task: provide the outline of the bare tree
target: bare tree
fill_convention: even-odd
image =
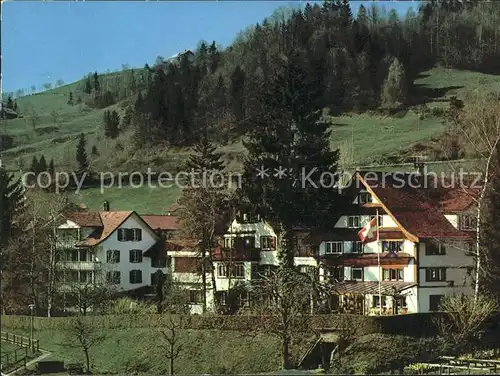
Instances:
[[[85,356],[86,368],[86,373],[91,374],[91,368],[90,349],[105,340],[104,332],[98,328],[95,324],[93,316],[85,316],[79,315],[74,318],[73,325],[67,330],[67,338],[63,345],[74,348],[80,348],[83,352]]]
[[[460,133],[465,143],[470,148],[470,154],[477,156],[482,160],[482,170],[483,184],[477,195],[468,190],[476,204],[476,225],[475,256],[476,262],[474,295],[477,300],[480,291],[482,270],[483,266],[481,262],[483,257],[481,243],[483,205],[490,180],[492,167],[493,157],[500,141],[500,108],[498,105],[498,96],[490,94],[483,94],[478,91],[475,95],[470,95],[466,101],[466,105],[451,112],[451,121],[456,130]]]
[[[72,307],[77,309],[80,315],[85,316],[92,311],[93,313],[105,309],[107,303],[113,295],[113,292],[110,287],[98,281],[95,276],[91,280],[85,281],[76,280],[66,286],[70,288],[66,294]],[[65,270],[66,275],[70,275],[73,274],[75,279],[80,278],[80,274],[77,275],[76,270]]]
[[[181,335],[182,325],[182,316],[179,316],[177,320],[171,315],[168,315],[166,321],[161,319],[161,324],[159,330],[159,334],[160,346],[164,353],[165,358],[169,360],[170,375],[173,376],[174,374],[174,367],[176,359],[180,356],[181,352],[183,349],[183,343]]]
[[[36,85],[31,85],[30,87],[31,93],[35,93],[36,91]]]
[[[20,97],[24,96],[24,89],[18,89],[16,92],[16,98],[20,98]]]
[[[41,86],[46,90],[50,90],[52,88],[52,84],[48,82],[45,83]]]
[[[40,120],[40,117],[33,106],[32,105],[28,105],[27,112],[27,116],[25,117],[26,121],[30,123],[34,131],[35,129],[36,131],[36,126],[37,126]]]
[[[483,325],[494,313],[498,308],[497,303],[492,299],[482,295],[472,298],[465,295],[452,295],[443,299],[440,306],[441,311],[445,312],[446,316],[438,320],[438,328],[442,337],[448,339],[456,348],[462,348],[468,345],[473,341],[479,339],[480,330]]]
[[[282,369],[291,369],[291,358],[290,347],[293,339],[299,336],[305,336],[313,333],[310,317],[305,314],[310,303],[311,286],[308,278],[298,273],[295,269],[282,266],[268,276],[262,276],[261,280],[256,287],[257,309],[261,315],[260,324],[254,329],[269,333],[280,339],[282,348],[281,352],[282,356]]]
[[[57,126],[57,125],[59,118],[59,112],[55,109],[53,109],[50,114],[52,118],[53,123]]]
[[[59,87],[63,85],[64,85],[64,81],[62,79],[58,79],[56,82],[56,86]]]

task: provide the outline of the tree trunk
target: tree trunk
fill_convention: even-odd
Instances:
[[[90,360],[89,355],[88,348],[84,347],[84,349],[86,360],[86,373],[89,374],[90,374]]]
[[[207,313],[207,289],[206,268],[206,249],[205,245],[203,245],[202,252],[202,268],[201,272],[202,274],[202,302],[203,308],[202,306],[203,313]]]
[[[170,375],[173,376],[174,374],[174,359],[173,355],[170,359]],[[173,353],[173,348],[172,350],[172,355]]]
[[[290,368],[289,359],[290,356],[289,351],[289,345],[290,339],[286,336],[285,335],[282,339],[282,369],[286,370]]]

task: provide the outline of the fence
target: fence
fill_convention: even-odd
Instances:
[[[39,351],[39,340],[33,340],[32,342],[30,338],[11,333],[5,332],[0,332],[0,340],[3,341],[20,346],[20,348],[10,352],[4,353],[3,351],[0,359],[0,363],[3,370],[7,368],[22,362],[25,367],[26,363],[29,358],[28,350],[38,353]]]

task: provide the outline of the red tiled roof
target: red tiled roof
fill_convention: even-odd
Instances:
[[[98,213],[101,219],[103,225],[102,230],[98,233],[93,235],[95,237],[90,237],[83,241],[80,245],[87,246],[93,246],[99,244],[110,236],[125,220],[129,218],[133,211],[100,211]]]
[[[448,221],[440,210],[440,203],[439,198],[444,196],[441,194],[436,194],[444,188],[435,191],[433,187],[425,188],[416,174],[405,174],[401,173],[397,174],[378,173],[370,172],[369,180],[363,179],[364,184],[371,189],[383,204],[406,231],[415,236],[421,238],[469,238],[469,234],[458,230]],[[365,178],[367,173],[363,173]]]
[[[145,214],[147,215],[141,215],[142,219],[154,230],[179,230],[179,219],[177,216],[161,215]]]
[[[103,225],[100,217],[98,212],[90,212],[83,211],[79,212],[72,212],[64,213],[63,216],[66,219],[76,224],[81,227],[102,227]]]

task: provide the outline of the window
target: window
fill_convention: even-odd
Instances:
[[[137,284],[142,283],[142,271],[140,270],[131,270],[129,274],[130,283],[133,284]]]
[[[118,250],[107,250],[107,263],[119,263],[120,261],[120,251]]]
[[[404,279],[403,269],[383,269],[383,280],[386,281],[403,281]]]
[[[261,240],[260,238],[261,244],[261,250],[266,251],[274,251],[276,248],[276,241],[275,237],[271,236],[261,236]]]
[[[224,248],[230,249],[233,248],[234,243],[234,239],[229,237],[225,237],[224,240]]]
[[[253,237],[244,237],[243,240],[243,248],[247,249],[256,247],[255,246],[255,238]]]
[[[117,235],[118,237],[118,241],[132,241],[136,242],[142,240],[142,229],[136,229],[138,228],[131,229],[127,229],[120,228],[118,231]]]
[[[477,218],[473,215],[462,215],[460,219],[461,227],[462,230],[475,230],[476,228],[477,222]]]
[[[67,282],[78,282],[79,280],[79,274],[77,270],[71,270],[66,273],[65,280]]]
[[[360,227],[360,217],[358,216],[349,216],[348,219],[348,227],[351,228],[356,228]]]
[[[446,248],[444,244],[438,242],[432,241],[431,242],[425,243],[425,255],[445,255],[446,253]]]
[[[378,218],[378,223],[379,227],[383,227],[383,215],[379,215]],[[374,215],[371,215],[370,217],[370,221],[377,216]]]
[[[383,241],[382,244],[383,248],[383,252],[391,252],[396,253],[402,251],[403,247],[403,242],[401,241]]]
[[[79,280],[77,280],[81,283],[92,283],[93,281],[93,272],[91,271],[79,271]]]
[[[363,253],[363,243],[359,241],[353,241],[352,244],[352,253]]]
[[[352,268],[351,274],[352,280],[361,281],[363,280],[363,268]]]
[[[440,307],[439,308],[442,298],[443,300],[444,295],[430,295],[429,298],[429,310],[432,311],[438,311]]]
[[[76,262],[80,262],[91,261],[91,254],[88,250],[82,249],[79,250],[75,249],[76,250],[71,250],[69,255],[68,256],[69,261]]]
[[[334,281],[339,282],[344,280],[344,267],[329,267],[327,270],[327,274],[329,278],[329,279]]]
[[[218,264],[218,276],[224,278],[228,278],[230,274],[231,278],[244,278],[245,274],[244,268],[244,264],[242,263],[237,263],[233,264],[231,268],[230,269],[230,266],[231,265],[219,263],[221,264]],[[231,269],[231,273],[228,272]]]
[[[326,242],[325,247],[325,253],[328,254],[342,254],[343,252],[343,242]]]
[[[106,274],[106,282],[109,284],[120,284],[121,280],[121,273],[118,271],[108,271]]]
[[[249,307],[250,305],[250,301],[248,292],[241,292],[238,296],[238,307]]]
[[[221,306],[226,306],[227,304],[227,291],[221,291],[219,294],[219,302]]]
[[[142,251],[140,250],[130,250],[129,254],[130,258],[130,260],[129,258],[130,263],[141,263],[142,261]]]
[[[202,291],[198,290],[189,290],[189,300],[190,304],[200,304],[202,301]]]
[[[372,202],[372,197],[370,193],[366,192],[360,192],[358,196],[358,202],[359,204],[370,203]]]
[[[260,268],[259,274],[269,277],[277,268],[276,266],[272,265],[261,265]]]
[[[167,263],[166,256],[163,254],[154,254],[151,258],[151,267],[156,268],[165,268]]]
[[[372,307],[375,308],[380,308],[380,297],[382,301],[382,307],[387,307],[387,301],[386,296],[373,295]]]
[[[132,239],[130,240],[137,242],[142,240],[142,229],[131,229],[131,235]]]
[[[314,266],[308,265],[300,265],[299,268],[299,272],[308,276],[311,278],[315,278],[316,273],[316,269]]]
[[[425,268],[426,272],[426,282],[439,281],[446,281],[446,268],[442,267],[432,267],[428,268]]]

